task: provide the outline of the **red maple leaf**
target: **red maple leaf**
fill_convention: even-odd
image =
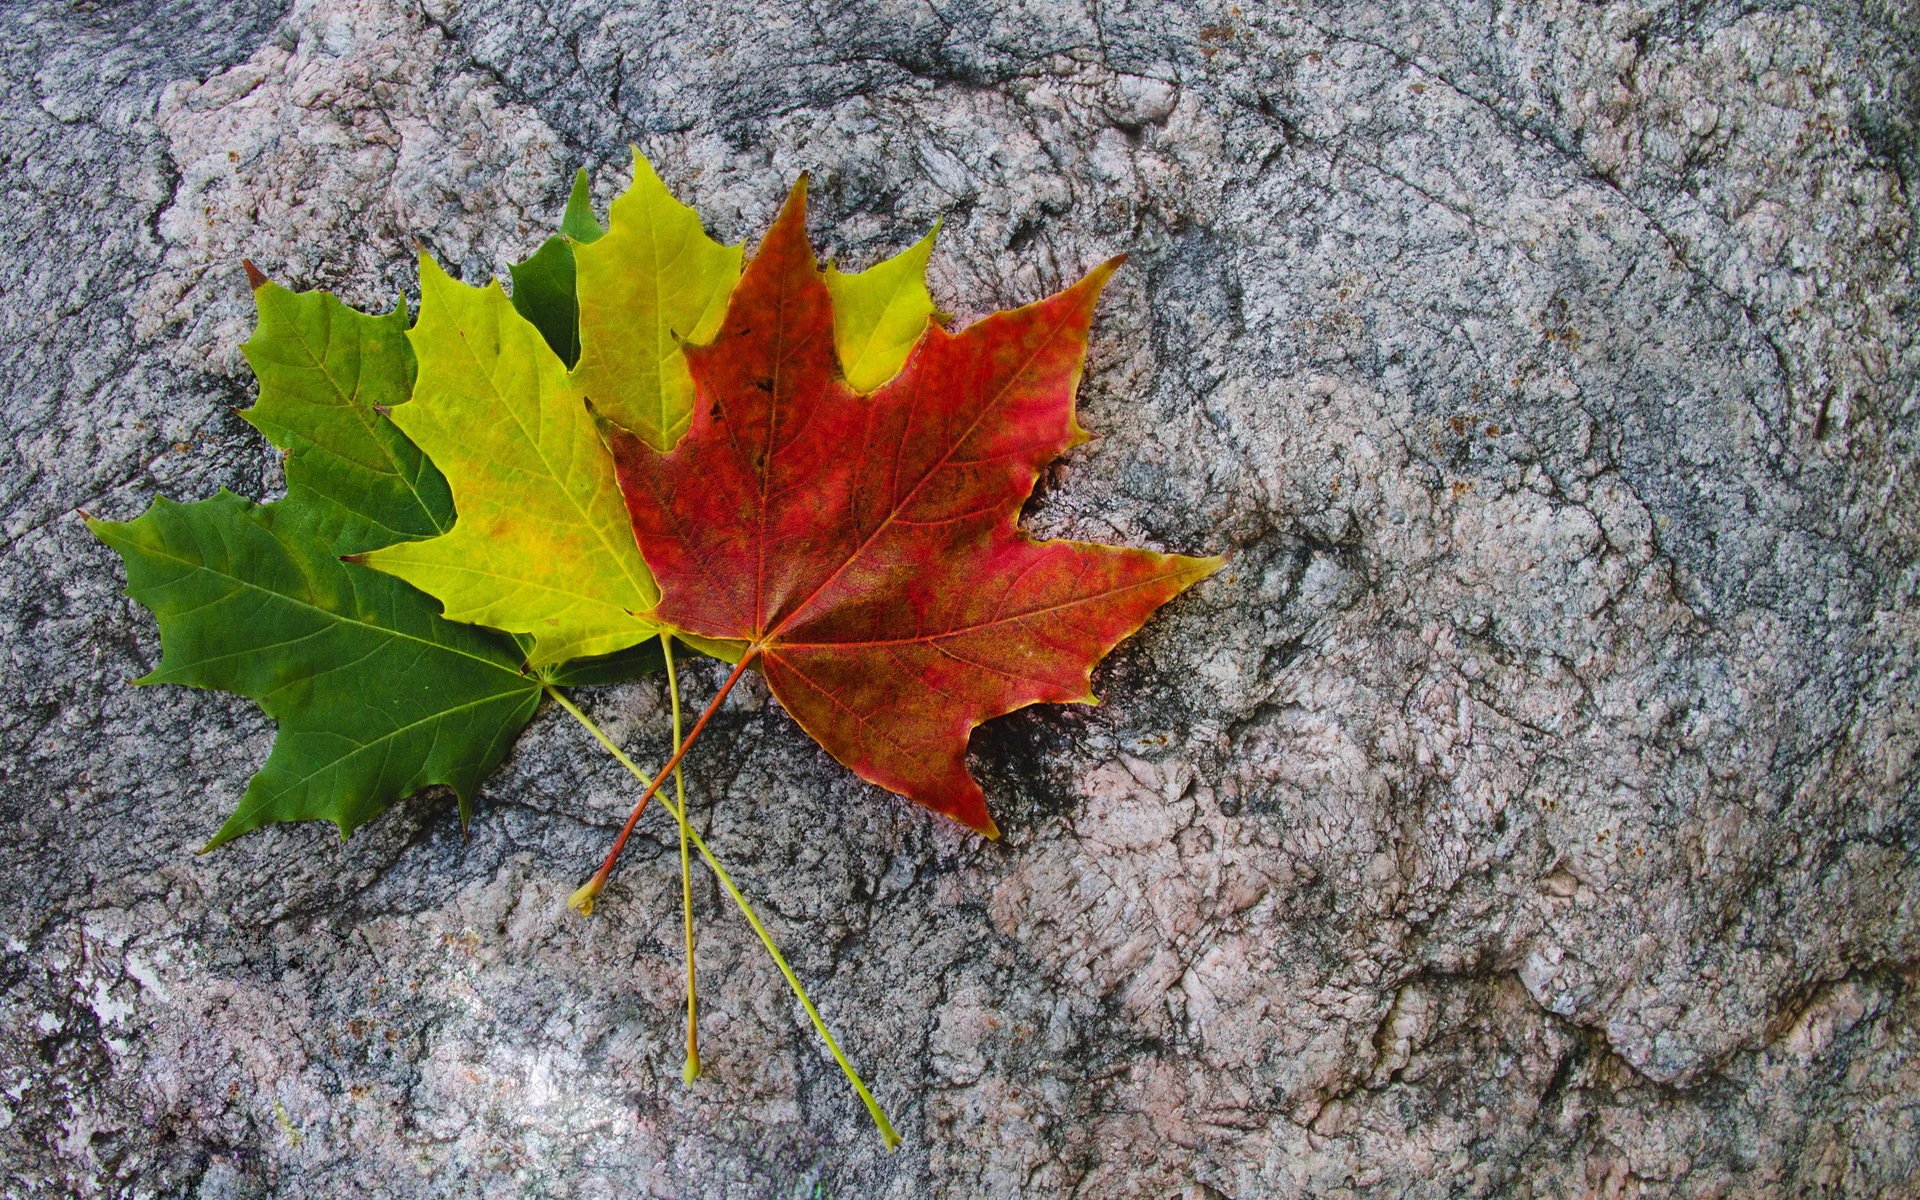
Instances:
[[[1027,536],[1016,523],[1043,465],[1086,438],[1073,408],[1093,307],[1121,259],[1107,262],[1066,290],[1024,308],[995,314],[954,335],[931,323],[897,377],[864,396],[846,386],[836,360],[830,296],[806,235],[803,179],[744,273],[715,341],[686,351],[697,390],[691,428],[669,454],[615,428],[608,433],[636,537],[663,594],[657,614],[688,633],[748,643],[741,667],[757,662],[783,705],[822,746],[859,775],[994,837],[998,833],[964,758],[971,730],[990,718],[1039,702],[1091,702],[1090,669],[1159,606],[1219,567],[1221,560]]]

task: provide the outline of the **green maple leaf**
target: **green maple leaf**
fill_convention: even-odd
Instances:
[[[237,692],[255,699],[280,728],[273,749],[208,849],[270,821],[329,819],[346,834],[397,800],[431,784],[451,785],[466,818],[474,789],[505,753],[536,707],[541,683],[521,673],[522,648],[504,635],[442,619],[434,602],[397,580],[342,561],[340,555],[395,536],[425,537],[452,525],[453,511],[440,473],[377,410],[406,396],[413,365],[403,337],[404,312],[368,317],[321,293],[296,294],[255,277],[260,325],[244,351],[262,381],[261,401],[245,415],[287,454],[288,496],[261,506],[226,492],[190,505],[158,498],[143,516],[125,523],[89,521],[90,528],[125,562],[131,595],[152,610],[161,628],[162,662],[138,683],[172,683]]]
[[[561,222],[561,233],[548,238],[528,259],[510,266],[513,306],[539,329],[547,343],[570,369],[580,357],[579,323],[574,245],[596,241],[605,233],[594,214],[589,197],[587,172],[578,170]]]
[[[312,510],[311,528],[338,554],[443,533],[453,525],[452,500],[442,474],[380,412],[408,397],[414,370],[402,306],[382,315],[360,314],[326,293],[294,293],[261,277],[249,265],[258,317],[255,332],[241,348],[261,387],[257,403],[240,415],[286,453],[287,501]]]

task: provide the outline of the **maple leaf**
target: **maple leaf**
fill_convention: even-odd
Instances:
[[[741,646],[675,629],[652,614],[658,590],[633,541],[608,455],[586,404],[657,446],[669,446],[688,425],[692,392],[682,345],[713,336],[740,271],[742,251],[708,239],[695,213],[675,199],[636,150],[633,184],[614,204],[603,236],[586,196],[584,174],[577,176],[560,239],[551,239],[513,271],[517,295],[460,284],[422,255],[420,320],[408,334],[420,366],[411,401],[393,410],[393,420],[450,478],[459,520],[449,532],[364,553],[358,561],[398,576],[442,600],[446,617],[530,635],[529,665],[541,673],[576,657],[612,654],[662,632],[682,632],[697,649],[737,661]],[[835,280],[849,314],[843,326],[850,366],[867,379],[891,376],[934,310],[922,279],[932,235],[868,271]],[[576,321],[579,362],[566,369]],[[562,287],[571,284],[578,306],[563,302]]]
[[[687,632],[746,643],[741,665],[759,664],[775,694],[811,736],[855,773],[993,837],[998,834],[964,759],[971,729],[988,719],[1039,702],[1092,702],[1091,667],[1160,605],[1222,565],[1220,560],[1026,536],[1016,521],[1043,465],[1086,438],[1073,413],[1094,302],[1120,260],[1111,260],[1065,291],[1024,308],[992,315],[955,335],[930,322],[898,375],[866,396],[849,387],[837,366],[831,294],[806,237],[804,178],[745,271],[714,342],[685,351],[698,397],[687,433],[669,454],[614,426],[607,430],[636,538],[663,591],[657,615]]]
[[[419,317],[408,335],[419,366],[411,400],[390,410],[393,422],[448,476],[458,518],[451,530],[432,538],[395,544],[360,556],[359,561],[405,580],[442,601],[447,618],[531,635],[530,665],[539,669],[571,659],[615,652],[657,634],[661,627],[645,615],[654,605],[658,591],[630,536],[605,448],[565,366],[536,328],[516,311],[496,281],[477,289],[453,279],[423,253]]]
[[[566,366],[572,369],[580,355],[575,246],[597,240],[605,234],[592,209],[586,170],[578,170],[561,221],[561,232],[546,239],[529,258],[509,266],[513,286],[511,300],[515,308],[539,329],[545,340]]]
[[[415,363],[405,337],[407,318],[402,306],[382,315],[361,314],[325,292],[295,293],[270,281],[247,263],[257,314],[256,330],[240,349],[260,384],[258,399],[240,415],[283,451],[288,505],[309,508],[311,529],[338,554],[443,533],[453,524],[452,501],[445,480],[433,465],[380,411],[407,399]]]
[[[144,515],[125,523],[89,520],[89,527],[125,561],[131,595],[152,610],[161,629],[162,662],[138,683],[174,683],[236,692],[254,698],[279,726],[273,749],[208,849],[270,821],[330,819],[346,834],[402,797],[434,783],[455,788],[464,820],[477,785],[503,756],[536,707],[541,684],[519,672],[523,651],[505,635],[441,619],[434,602],[395,579],[343,562],[339,555],[398,537],[428,537],[452,525],[452,506],[439,472],[377,410],[405,398],[412,372],[401,308],[383,316],[361,315],[324,293],[296,294],[267,281],[249,266],[260,321],[244,351],[261,382],[260,401],[243,415],[286,452],[287,497],[261,506],[226,492],[190,505],[157,498]]]
[[[676,200],[636,147],[632,186],[611,205],[607,235],[574,247],[581,351],[573,382],[606,416],[664,449],[684,430],[693,390],[681,352],[682,343],[707,341],[717,328],[741,269],[743,247],[720,245],[707,236],[695,211]]]

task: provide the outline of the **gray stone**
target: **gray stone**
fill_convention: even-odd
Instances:
[[[1162,5],[529,3],[524,0],[79,4],[27,0],[0,8],[4,413],[0,650],[0,1191],[19,1196],[1342,1196],[1904,1194],[1920,1162],[1920,661],[1920,347],[1915,318],[1920,26],[1908,4]],[[797,172],[814,171],[816,236],[843,263],[864,265],[944,220],[933,291],[963,318],[1038,297],[1116,251],[1132,254],[1097,323],[1082,405],[1097,438],[1052,469],[1029,518],[1037,530],[1233,556],[1229,568],[1165,611],[1100,671],[1101,708],[1030,710],[979,731],[974,757],[1007,838],[988,845],[855,781],[757,691],[731,703],[691,762],[695,806],[907,1138],[889,1157],[751,936],[700,881],[706,1078],[680,1085],[678,856],[656,822],[590,923],[562,910],[633,797],[627,777],[558,712],[544,712],[487,789],[465,839],[445,796],[416,797],[343,844],[325,827],[276,828],[195,857],[271,743],[265,719],[233,696],[125,687],[158,653],[153,625],[75,514],[131,517],[154,495],[273,494],[276,458],[239,419],[250,308],[238,258],[373,308],[411,290],[416,241],[472,280],[503,272],[554,224],[575,163],[610,197],[633,141],[724,238],[755,238]],[[585,697],[628,747],[658,762],[668,737],[657,681]],[[687,672],[696,703],[719,682],[707,665]]]

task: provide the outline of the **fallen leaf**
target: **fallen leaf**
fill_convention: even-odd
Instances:
[[[260,325],[244,350],[261,378],[262,398],[245,416],[287,453],[288,496],[260,506],[228,493],[187,505],[162,498],[131,522],[88,521],[90,529],[124,559],[131,595],[152,610],[161,630],[162,662],[139,683],[172,683],[237,692],[255,699],[279,727],[272,751],[208,849],[270,821],[325,819],[347,833],[399,799],[431,784],[455,789],[464,819],[477,785],[496,765],[536,708],[541,683],[520,673],[521,648],[502,634],[441,619],[434,601],[394,579],[340,560],[373,537],[424,536],[451,524],[452,512],[441,477],[374,407],[404,397],[412,364],[400,335],[404,313],[366,317],[323,294],[295,294],[254,276]]]
[[[646,159],[635,150],[633,185],[611,205],[607,236],[575,246],[581,351],[574,384],[606,416],[664,449],[685,429],[692,391],[680,345],[709,339],[717,328],[741,268],[742,248],[721,246],[706,235],[697,214],[672,196]]]
[[[830,265],[824,277],[832,303],[835,343],[846,381],[855,391],[870,392],[899,371],[936,311],[924,278],[939,227],[937,223],[922,239],[900,254],[858,273],[845,273]]]
[[[662,587],[658,616],[693,634],[742,641],[781,702],[822,746],[861,776],[992,836],[997,832],[964,759],[971,730],[987,719],[1038,702],[1091,702],[1090,668],[1159,606],[1218,567],[1221,561],[1026,536],[1016,521],[1042,466],[1086,437],[1072,410],[1093,306],[1119,261],[1108,262],[1066,291],[1021,309],[994,315],[954,335],[930,323],[898,375],[866,396],[848,386],[836,362],[832,297],[806,238],[803,180],[747,268],[713,343],[685,351],[697,394],[689,431],[669,454],[614,426],[607,430],[637,540]]]
[[[538,328],[548,344],[569,369],[577,363],[580,353],[576,278],[575,245],[593,242],[605,234],[591,207],[586,170],[578,170],[561,223],[561,232],[546,239],[529,258],[508,267],[513,287],[511,297],[514,308]]]
[[[607,454],[575,383],[539,331],[516,311],[496,281],[477,289],[454,280],[423,254],[419,319],[409,336],[419,366],[412,399],[391,409],[393,422],[425,451],[450,481],[458,519],[448,534],[371,551],[360,561],[405,580],[442,601],[447,618],[531,635],[534,668],[625,649],[661,631],[648,615],[659,594],[629,532]]]

